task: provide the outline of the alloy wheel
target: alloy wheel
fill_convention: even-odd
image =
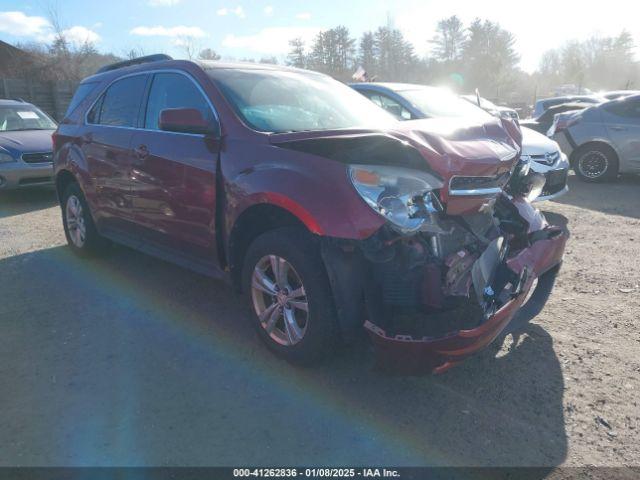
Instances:
[[[595,150],[594,151],[590,151],[581,156],[578,162],[578,168],[580,172],[585,178],[596,179],[603,176],[607,171],[609,167],[609,161],[606,155],[602,152]]]
[[[283,258],[276,255],[268,255],[261,258],[254,268],[251,281],[252,298],[255,312],[259,319],[261,326],[272,340],[283,346],[291,346],[301,342],[307,330],[309,322],[309,308],[305,290],[300,277],[290,263]]]
[[[82,205],[78,197],[74,195],[70,195],[67,200],[65,211],[67,227],[69,236],[75,247],[80,248],[84,246],[86,239],[86,227]]]

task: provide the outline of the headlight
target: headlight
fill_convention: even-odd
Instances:
[[[442,182],[429,173],[398,167],[367,165],[351,165],[349,169],[349,176],[354,186],[362,198],[377,212],[384,217],[398,230],[404,233],[416,232],[428,218],[427,214],[442,209],[437,200],[430,192],[443,186]]]
[[[5,163],[14,162],[15,160],[12,156],[7,153],[4,153],[0,152],[0,163]]]

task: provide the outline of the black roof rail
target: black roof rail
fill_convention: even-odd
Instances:
[[[98,69],[96,73],[102,73],[122,68],[146,63],[157,62],[161,61],[174,60],[171,56],[164,54],[153,54],[155,55],[150,55],[136,58],[107,65],[99,69]]]

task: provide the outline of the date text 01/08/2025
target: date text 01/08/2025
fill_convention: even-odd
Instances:
[[[360,469],[348,468],[307,468],[303,469],[293,468],[241,468],[233,470],[233,476],[238,477],[291,478],[299,477],[308,478],[351,478],[355,477],[374,478],[399,478],[400,474],[397,470],[382,468],[364,468]]]

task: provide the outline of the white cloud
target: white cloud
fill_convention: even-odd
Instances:
[[[260,30],[257,34],[244,36],[228,35],[223,39],[222,46],[229,48],[237,48],[250,50],[257,53],[274,55],[285,54],[289,51],[289,41],[294,38],[302,38],[305,42],[309,43],[322,28],[317,27],[271,27]]]
[[[154,7],[160,7],[173,6],[178,4],[182,1],[180,0],[148,0],[148,5]]]
[[[233,9],[225,7],[218,9],[216,13],[217,13],[218,16],[225,16],[229,14],[233,14],[237,16],[239,18],[244,19],[246,16],[242,6],[237,6],[237,7]]]
[[[101,37],[95,32],[85,27],[81,26],[73,26],[72,28],[66,29],[62,31],[62,35],[71,43],[77,44],[92,43],[96,43],[100,41]]]
[[[307,20],[311,19],[311,13],[307,12],[303,12],[296,14],[296,18],[300,20]]]
[[[177,26],[173,27],[157,26],[148,27],[146,26],[140,26],[135,28],[130,31],[130,35],[145,36],[183,37],[203,38],[209,35],[199,27],[189,26]]]
[[[42,37],[46,35],[50,28],[50,24],[48,20],[43,17],[35,16],[28,16],[19,11],[6,11],[0,13],[0,32],[6,33],[14,36],[27,37]]]
[[[31,37],[42,42],[52,42],[55,38],[50,22],[45,18],[37,16],[27,16],[23,12],[15,11],[9,12],[0,12],[0,32],[20,37]],[[77,25],[66,29],[62,30],[62,34],[70,43],[79,44],[100,42],[101,38],[95,31],[83,26]],[[99,28],[98,23],[92,28]]]
[[[266,16],[272,16],[274,11],[274,7],[271,5],[269,5],[264,7],[263,11]]]

